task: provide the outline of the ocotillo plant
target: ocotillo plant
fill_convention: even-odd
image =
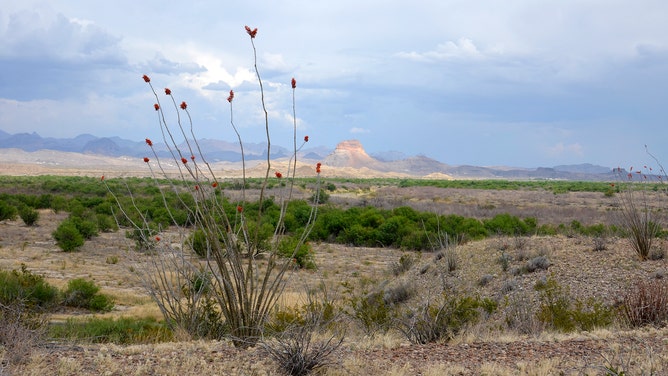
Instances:
[[[158,305],[167,322],[175,328],[196,337],[229,335],[236,346],[251,346],[261,338],[266,319],[283,290],[285,273],[295,266],[294,257],[306,241],[316,217],[320,183],[320,163],[314,168],[317,177],[310,214],[297,234],[286,234],[284,221],[288,203],[292,198],[296,176],[298,152],[309,139],[306,135],[298,146],[295,101],[296,79],[291,79],[294,138],[292,153],[285,176],[277,170],[272,174],[270,121],[265,102],[265,91],[258,67],[255,40],[258,30],[245,26],[253,51],[253,64],[259,88],[267,146],[266,168],[259,192],[258,202],[249,202],[246,197],[247,173],[242,138],[235,124],[233,115],[234,91],[229,91],[230,124],[237,137],[242,157],[242,172],[241,195],[232,200],[223,187],[224,177],[218,177],[200,147],[186,101],[179,103],[167,87],[164,92],[177,114],[175,121],[168,121],[160,97],[147,74],[142,77],[156,98],[154,106],[169,157],[163,159],[150,138],[145,141],[152,155],[143,159],[159,192],[164,208],[171,220],[171,226],[164,228],[153,225],[148,215],[140,209],[132,192],[123,197],[109,189],[118,204],[118,217],[131,228],[138,243],[147,249],[136,269],[148,292]],[[278,215],[270,218],[267,208],[275,203],[267,194],[269,179],[279,179]],[[179,219],[175,210],[177,206],[187,212],[187,220]],[[283,240],[289,236],[292,248],[286,253]],[[168,173],[168,166],[177,166],[176,179]],[[263,230],[268,223],[273,227],[273,233],[267,235]]]
[[[649,258],[656,237],[661,229],[660,220],[656,212],[656,208],[653,208],[650,202],[650,189],[658,191],[658,184],[663,184],[666,176],[665,171],[659,162],[659,173],[655,172],[653,168],[646,166],[636,169],[630,167],[626,176],[622,176],[624,171],[620,168],[615,169],[619,179],[626,182],[620,184],[618,199],[623,227],[627,232],[630,244],[637,255],[643,261]]]

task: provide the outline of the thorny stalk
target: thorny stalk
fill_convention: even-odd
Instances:
[[[149,214],[144,212],[127,185],[127,193],[119,197],[106,182],[102,179],[118,206],[117,221],[134,229],[138,242],[146,251],[138,264],[137,273],[169,324],[194,336],[218,336],[223,325],[236,346],[253,346],[261,337],[265,321],[283,291],[285,273],[294,267],[293,260],[298,250],[306,241],[315,221],[320,191],[320,164],[316,167],[317,179],[312,207],[307,223],[298,235],[297,246],[287,255],[279,252],[279,240],[285,236],[284,225],[285,211],[292,196],[297,162],[296,122],[294,118],[293,154],[289,163],[288,179],[290,186],[288,198],[281,197],[280,214],[271,239],[265,243],[259,234],[263,218],[269,215],[265,211],[266,192],[271,170],[271,143],[268,113],[266,109],[264,87],[257,64],[257,52],[254,41],[258,29],[245,28],[251,39],[254,60],[253,64],[259,85],[267,146],[267,167],[261,186],[256,212],[252,215],[244,209],[254,205],[246,205],[246,166],[242,139],[234,122],[232,101],[235,93],[230,90],[230,123],[237,137],[241,151],[243,175],[240,200],[232,202],[204,156],[194,131],[193,122],[185,101],[178,105],[169,88],[165,90],[177,113],[175,125],[168,122],[158,95],[147,75],[143,77],[157,100],[155,108],[164,142],[172,159],[165,162],[150,139],[146,139],[157,169],[145,157],[153,183],[157,187],[171,224],[168,229],[153,225]],[[203,258],[199,259],[188,251],[194,248],[194,232],[203,233],[206,250]],[[173,163],[178,169],[178,177],[170,178],[166,167]],[[186,211],[188,217],[185,221],[177,219],[175,205]],[[179,109],[187,114],[187,124],[183,125]],[[297,115],[294,104],[294,89],[296,85],[293,78],[293,115]],[[183,137],[184,143],[177,143],[176,133]],[[213,326],[203,328],[203,322]]]

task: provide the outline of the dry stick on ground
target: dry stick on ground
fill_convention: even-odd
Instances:
[[[285,273],[293,267],[293,258],[306,239],[315,221],[320,184],[320,176],[318,167],[315,200],[307,223],[298,237],[298,242],[291,254],[286,255],[279,252],[278,245],[283,234],[284,206],[281,211],[272,239],[266,243],[262,241],[259,231],[262,220],[268,215],[263,211],[271,164],[271,148],[268,113],[265,106],[264,89],[257,65],[257,56],[254,41],[257,31],[246,27],[253,47],[254,67],[259,84],[267,141],[267,169],[262,183],[254,230],[249,225],[250,218],[245,211],[245,200],[237,203],[235,214],[229,214],[224,191],[203,155],[193,131],[192,120],[184,101],[179,106],[188,116],[191,139],[189,139],[178,115],[175,127],[167,122],[157,94],[148,76],[144,76],[158,102],[155,106],[164,140],[179,171],[178,179],[169,179],[159,156],[150,139],[146,140],[158,165],[160,173],[183,206],[187,208],[193,231],[202,231],[206,240],[206,259],[200,260],[185,251],[189,244],[188,229],[179,225],[175,235],[163,234],[164,238],[142,230],[150,228],[149,221],[134,202],[126,209],[117,198],[121,213],[138,231],[143,243],[151,246],[152,251],[137,270],[145,286],[160,308],[167,322],[195,336],[202,335],[200,324],[202,319],[211,318],[215,321],[218,310],[223,319],[210,324],[224,324],[236,346],[245,347],[254,345],[261,337],[265,321],[283,291]],[[147,158],[147,163],[163,198],[165,208],[176,225],[166,194]],[[173,126],[184,137],[188,150],[184,151],[174,137]],[[234,124],[231,111],[231,123],[238,137],[243,159],[243,144]],[[185,203],[180,194],[191,194],[192,203]],[[297,149],[295,144],[293,175],[290,179],[292,192]],[[245,197],[245,166],[244,162],[244,182],[241,197]],[[231,105],[234,94],[231,90],[228,100]],[[165,93],[171,97],[171,90],[165,88]],[[216,304],[212,308],[212,299]]]

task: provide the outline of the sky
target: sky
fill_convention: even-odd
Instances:
[[[196,137],[235,141],[231,117],[245,142],[264,142],[266,138],[253,46],[244,26],[258,29],[254,44],[263,87],[272,144],[291,147],[296,123],[298,138],[309,135],[309,147],[334,147],[343,140],[358,139],[369,154],[397,151],[409,156],[422,155],[453,165],[536,167],[588,163],[611,167],[651,164],[645,145],[655,157],[668,163],[668,94],[668,3],[664,0],[434,0],[242,1],[213,0],[193,1],[4,0],[0,12],[0,130],[10,133],[35,132],[44,137],[72,137],[81,134],[137,140],[161,138],[154,96],[141,75],[149,75],[171,125],[177,117],[162,90],[169,86],[176,102],[187,101]],[[236,92],[232,106],[227,101],[229,90]],[[293,76],[298,83],[294,93],[289,83]]]

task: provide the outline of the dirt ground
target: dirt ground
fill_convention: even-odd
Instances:
[[[639,262],[625,239],[611,238],[605,240],[607,249],[594,252],[593,239],[579,236],[534,237],[521,238],[493,238],[464,244],[456,248],[458,267],[454,272],[444,272],[446,260],[432,253],[413,253],[417,263],[404,274],[397,276],[390,271],[404,252],[394,249],[349,247],[335,244],[314,244],[318,269],[294,272],[288,276],[287,299],[294,304],[306,288],[324,282],[334,296],[341,293],[341,282],[364,278],[377,285],[407,284],[422,297],[436,296],[442,287],[474,292],[505,302],[522,298],[535,305],[537,297],[534,285],[552,277],[579,299],[596,298],[613,305],[636,281],[668,278],[668,259]],[[471,327],[448,343],[413,345],[396,333],[370,336],[350,330],[333,360],[335,364],[321,372],[326,375],[603,375],[610,369],[625,370],[627,375],[638,374],[668,375],[668,327],[629,330],[618,323],[607,329],[571,334],[540,332],[526,335],[502,329],[505,316],[498,317],[480,326]],[[162,344],[125,346],[82,343],[48,343],[37,348],[26,363],[0,370],[0,374],[33,375],[264,375],[277,374],[277,368],[260,348],[241,350],[224,341],[182,341]],[[0,269],[18,269],[23,263],[32,271],[45,276],[50,283],[62,288],[71,278],[82,277],[92,279],[116,300],[116,308],[105,316],[161,316],[131,271],[138,258],[122,232],[105,233],[87,242],[79,252],[65,253],[58,249],[50,234],[67,214],[42,210],[37,226],[27,227],[20,221],[0,221]],[[540,223],[559,223],[577,220],[585,224],[614,220],[615,202],[599,193],[554,194],[549,192],[527,191],[496,192],[426,188],[404,189],[385,187],[354,194],[343,192],[331,197],[345,205],[370,204],[380,206],[407,205],[439,212],[484,217],[500,212],[537,217]],[[511,272],[537,256],[545,256],[550,262],[549,269],[525,274]],[[504,272],[497,261],[503,251],[512,257],[508,270]],[[65,320],[68,314],[54,315],[53,320]],[[668,245],[662,240],[656,246],[665,249]]]

